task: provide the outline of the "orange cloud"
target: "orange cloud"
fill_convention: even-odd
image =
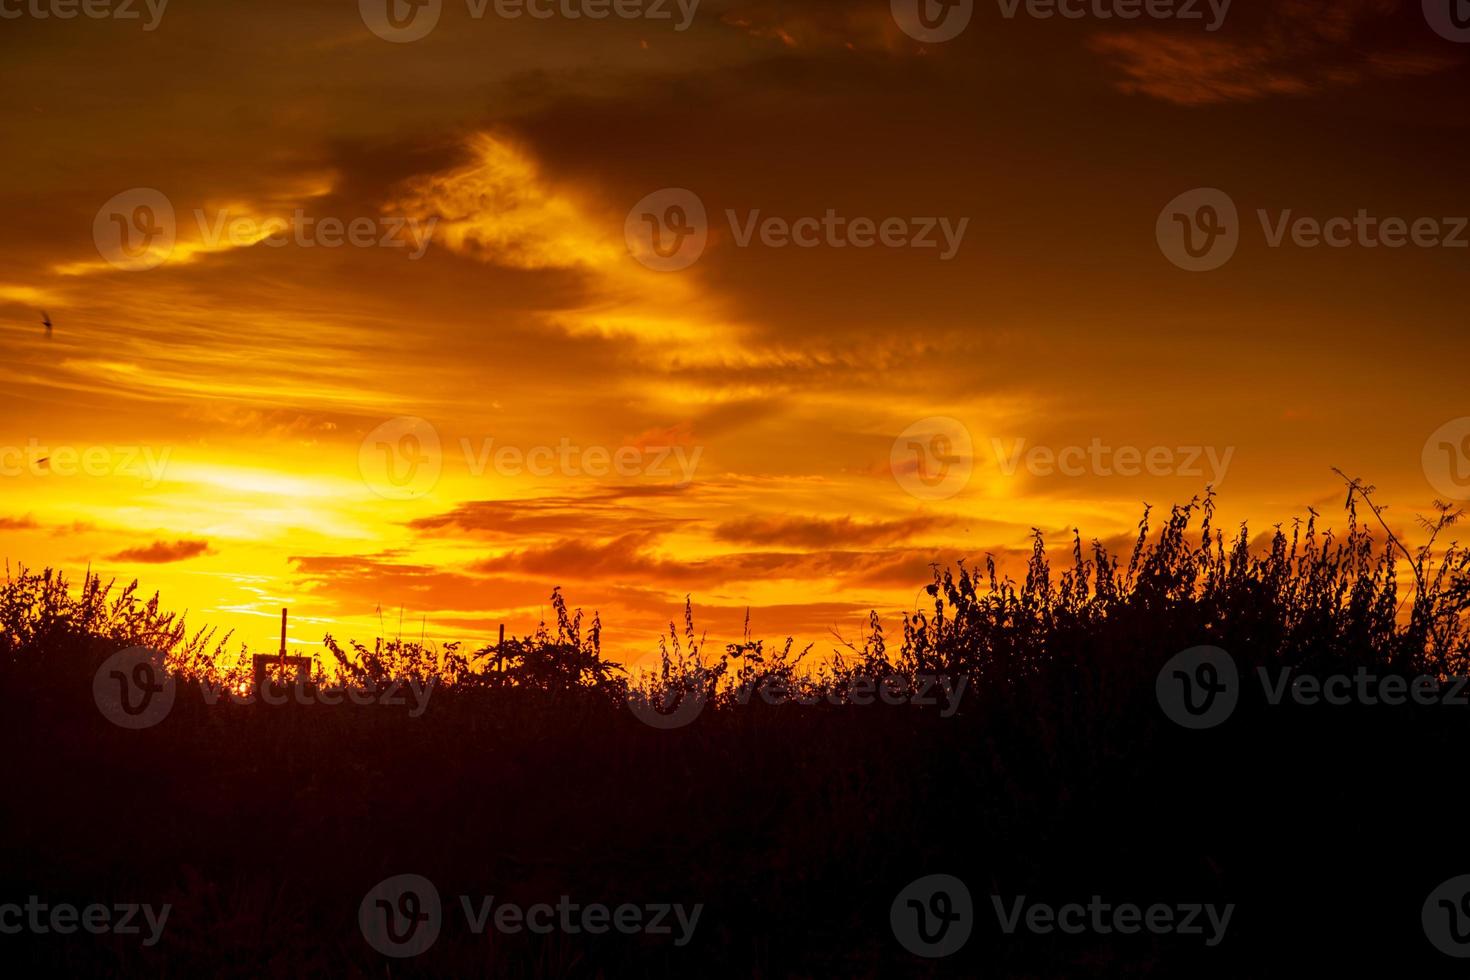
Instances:
[[[718,540],[757,545],[781,545],[816,548],[885,544],[909,539],[918,534],[954,524],[953,519],[934,514],[896,520],[863,522],[846,516],[838,518],[762,516],[751,516],[721,523],[713,534]]]
[[[465,501],[447,512],[408,521],[411,529],[428,532],[453,532],[488,535],[566,534],[575,531],[593,533],[670,531],[687,522],[633,506],[630,501],[677,495],[684,492],[671,487],[618,487],[580,496],[557,496],[520,500]]]
[[[203,540],[179,540],[174,542],[156,541],[146,546],[126,549],[108,556],[110,560],[152,564],[162,564],[180,561],[212,553],[208,542]]]

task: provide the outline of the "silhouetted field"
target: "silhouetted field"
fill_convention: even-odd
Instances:
[[[880,631],[819,665],[748,640],[709,654],[690,619],[674,628],[659,672],[632,678],[600,656],[598,628],[556,601],[556,623],[473,652],[382,640],[369,647],[326,643],[336,673],[321,673],[282,704],[237,703],[218,688],[252,693],[248,674],[209,634],[190,635],[156,605],[89,580],[77,591],[50,574],[13,574],[0,596],[0,666],[10,787],[3,806],[4,902],[170,904],[160,935],[0,934],[0,953],[26,975],[277,976],[1174,976],[1435,975],[1464,965],[1434,946],[1420,914],[1439,883],[1470,871],[1463,828],[1470,705],[1446,703],[1470,653],[1470,556],[1454,545],[1413,551],[1358,516],[1370,488],[1352,487],[1342,536],[1320,531],[1315,518],[1280,528],[1264,549],[1211,527],[1212,500],[1176,508],[1123,559],[1076,539],[1062,561],[1037,545],[1023,582],[1000,579],[992,566],[936,573],[928,607],[892,638]],[[1003,930],[992,895],[1009,911],[1014,901],[1234,906],[1224,935],[1088,929],[1076,934]],[[472,931],[459,896],[480,902],[701,907],[691,931]],[[973,903],[969,940],[939,959],[909,953],[891,925],[890,908],[909,882],[937,873],[963,880]],[[437,939],[418,956],[386,957],[367,940],[358,913],[379,881],[408,873],[432,881],[443,904]],[[175,687],[168,714],[147,727],[122,728],[101,711],[93,687],[108,658],[133,645],[165,650]],[[1436,703],[1312,703],[1308,688],[1270,703],[1279,668],[1290,675],[1376,677],[1370,691],[1443,683]],[[1174,720],[1164,686],[1214,682],[1222,675],[1196,668],[1196,647],[1223,649],[1238,672],[1232,712]],[[398,680],[405,704],[299,703],[330,690],[335,676],[380,693]],[[1442,509],[1422,538],[1444,538],[1454,515]],[[867,678],[890,679],[888,700]],[[1445,923],[1463,927],[1451,901]]]

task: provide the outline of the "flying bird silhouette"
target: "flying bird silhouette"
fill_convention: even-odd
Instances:
[[[53,325],[48,313],[43,310],[42,313],[42,323],[45,329],[46,336],[49,340],[52,335]]]

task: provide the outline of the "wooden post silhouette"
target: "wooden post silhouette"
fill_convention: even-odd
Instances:
[[[284,681],[287,668],[294,668],[294,683],[304,688],[311,683],[311,657],[287,656],[287,619],[288,609],[283,606],[281,617],[280,649],[277,656],[263,655],[258,654],[253,656],[252,661],[255,689],[258,694],[269,679],[270,669],[273,665],[279,667]]]

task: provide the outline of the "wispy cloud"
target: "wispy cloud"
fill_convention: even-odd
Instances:
[[[1428,31],[1420,45],[1391,40],[1383,25],[1399,6],[1392,0],[1291,0],[1272,7],[1259,28],[1233,36],[1167,33],[1160,31],[1111,31],[1097,35],[1088,44],[1123,75],[1115,84],[1122,91],[1189,106],[1255,101],[1282,96],[1305,96],[1370,80],[1433,74],[1454,66],[1457,60],[1421,45],[1429,40]]]

